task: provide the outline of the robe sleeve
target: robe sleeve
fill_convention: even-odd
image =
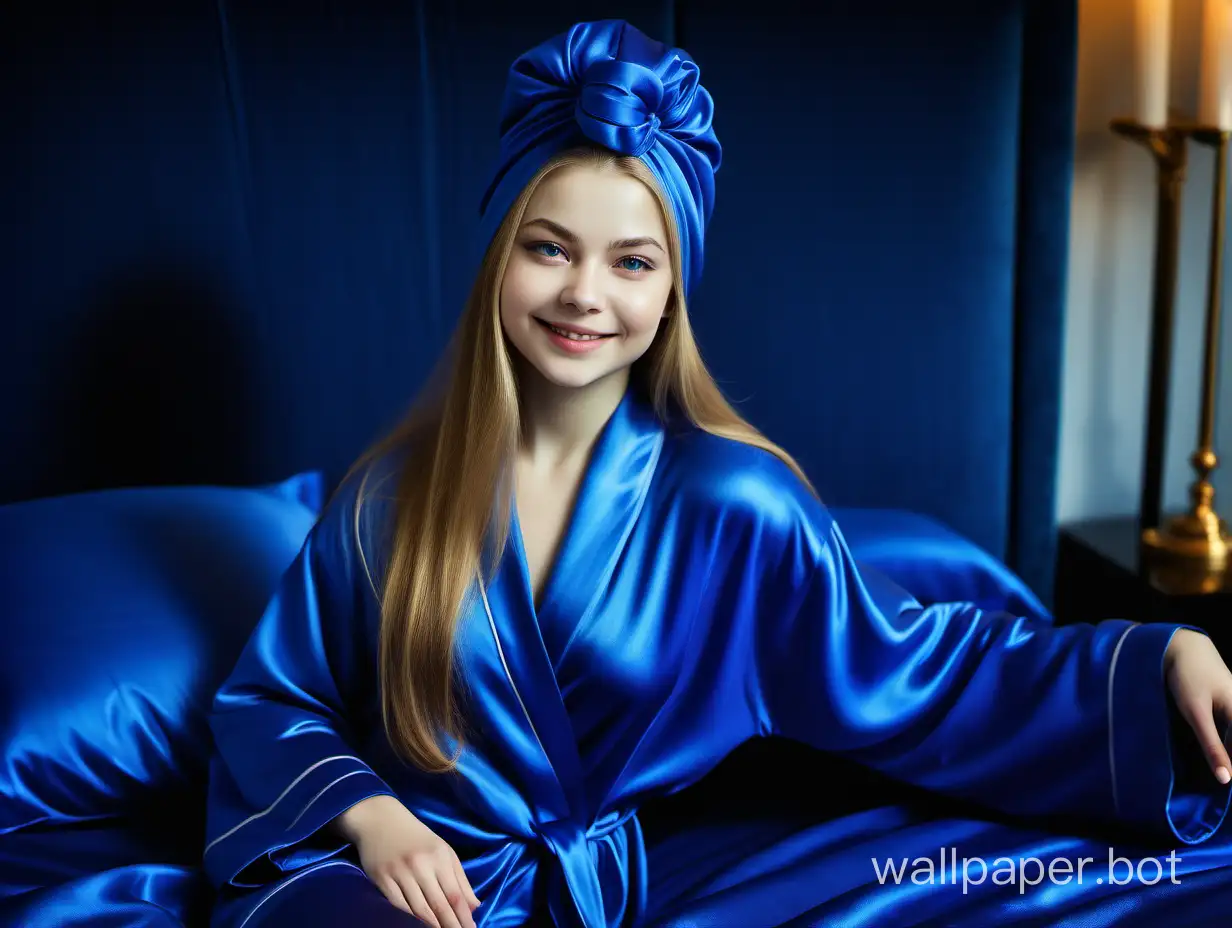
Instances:
[[[752,684],[760,729],[845,755],[903,781],[1016,815],[1072,816],[1107,821],[1194,844],[1213,835],[1226,814],[1231,788],[1217,783],[1192,733],[1173,705],[1162,668],[1165,651],[1179,625],[1118,621],[1060,626],[960,603],[923,606],[881,574],[856,564],[835,521],[817,503],[764,580],[762,603],[773,603],[774,615],[759,607]]]
[[[204,866],[214,885],[254,886],[339,852],[347,842],[324,827],[349,807],[372,795],[394,793],[356,751],[355,709],[373,697],[371,682],[377,672],[364,619],[377,606],[355,538],[356,487],[346,484],[326,508],[283,578],[231,673],[216,694],[210,719],[215,748],[211,762]]]

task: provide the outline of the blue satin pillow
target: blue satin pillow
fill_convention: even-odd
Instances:
[[[232,666],[281,576],[295,557],[324,503],[324,476],[311,471],[266,488],[142,487],[54,497],[0,507],[0,602],[4,647],[0,649],[0,738],[6,759],[0,771],[0,835],[35,826],[147,815],[158,821],[164,809],[180,809],[189,822],[200,815],[210,743],[205,717],[215,690]]]
[[[970,602],[989,610],[1005,610],[1017,615],[1052,622],[1052,615],[1033,591],[1006,565],[964,537],[929,517],[904,510],[847,508],[834,507],[831,511],[855,559],[864,567],[871,567],[886,575],[926,605],[939,602]]]

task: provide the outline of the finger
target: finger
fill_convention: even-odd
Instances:
[[[1213,705],[1185,706],[1185,713],[1199,740],[1213,772],[1220,783],[1227,784],[1232,777],[1232,763],[1215,724]]]
[[[381,877],[373,881],[376,886],[393,906],[408,914],[414,914],[412,909],[396,881],[389,877]]]
[[[398,884],[409,905],[411,913],[420,921],[431,928],[441,928],[440,924],[433,912],[414,876],[408,871],[404,871],[399,879]]]
[[[466,895],[472,910],[479,907],[481,903],[472,888],[466,875],[462,864],[455,858],[454,864],[459,885],[462,890]]]
[[[1225,753],[1225,757],[1232,761],[1232,754],[1228,754],[1229,740],[1232,736],[1232,688],[1228,688],[1215,699],[1214,712],[1216,723],[1216,733]],[[1226,768],[1232,775],[1232,764]]]
[[[426,868],[416,874],[420,887],[429,906],[437,918],[439,928],[462,928],[441,886],[434,870]]]
[[[461,928],[475,928],[468,899],[458,885],[454,867],[447,862],[440,872],[440,885],[448,903],[457,918]]]

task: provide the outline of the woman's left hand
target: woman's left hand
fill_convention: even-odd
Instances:
[[[1207,636],[1189,629],[1177,629],[1166,651],[1164,665],[1166,680],[1180,712],[1196,733],[1213,772],[1220,783],[1227,784],[1232,777],[1232,764],[1219,727],[1232,722],[1232,674],[1212,642]]]

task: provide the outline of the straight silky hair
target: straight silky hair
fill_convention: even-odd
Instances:
[[[668,230],[674,285],[660,329],[647,352],[633,364],[631,375],[665,421],[673,408],[696,427],[717,436],[759,447],[782,459],[813,493],[812,485],[794,459],[748,423],[727,402],[701,358],[686,314],[679,240],[673,213],[654,175],[641,160],[585,147],[554,157],[536,174],[513,204],[485,253],[461,318],[442,361],[402,422],[359,457],[350,474],[388,453],[403,452],[388,534],[388,551],[380,586],[379,682],[383,725],[393,750],[406,761],[431,774],[452,771],[462,748],[464,724],[454,655],[457,624],[481,575],[481,559],[487,539],[495,542],[492,567],[500,560],[511,524],[512,470],[521,432],[521,409],[514,363],[499,318],[501,284],[525,210],[539,184],[555,171],[578,165],[616,171],[639,179],[655,195]],[[365,494],[366,475],[360,486],[355,519],[357,550],[363,555],[358,518]],[[442,736],[456,745],[451,757],[442,745]]]

